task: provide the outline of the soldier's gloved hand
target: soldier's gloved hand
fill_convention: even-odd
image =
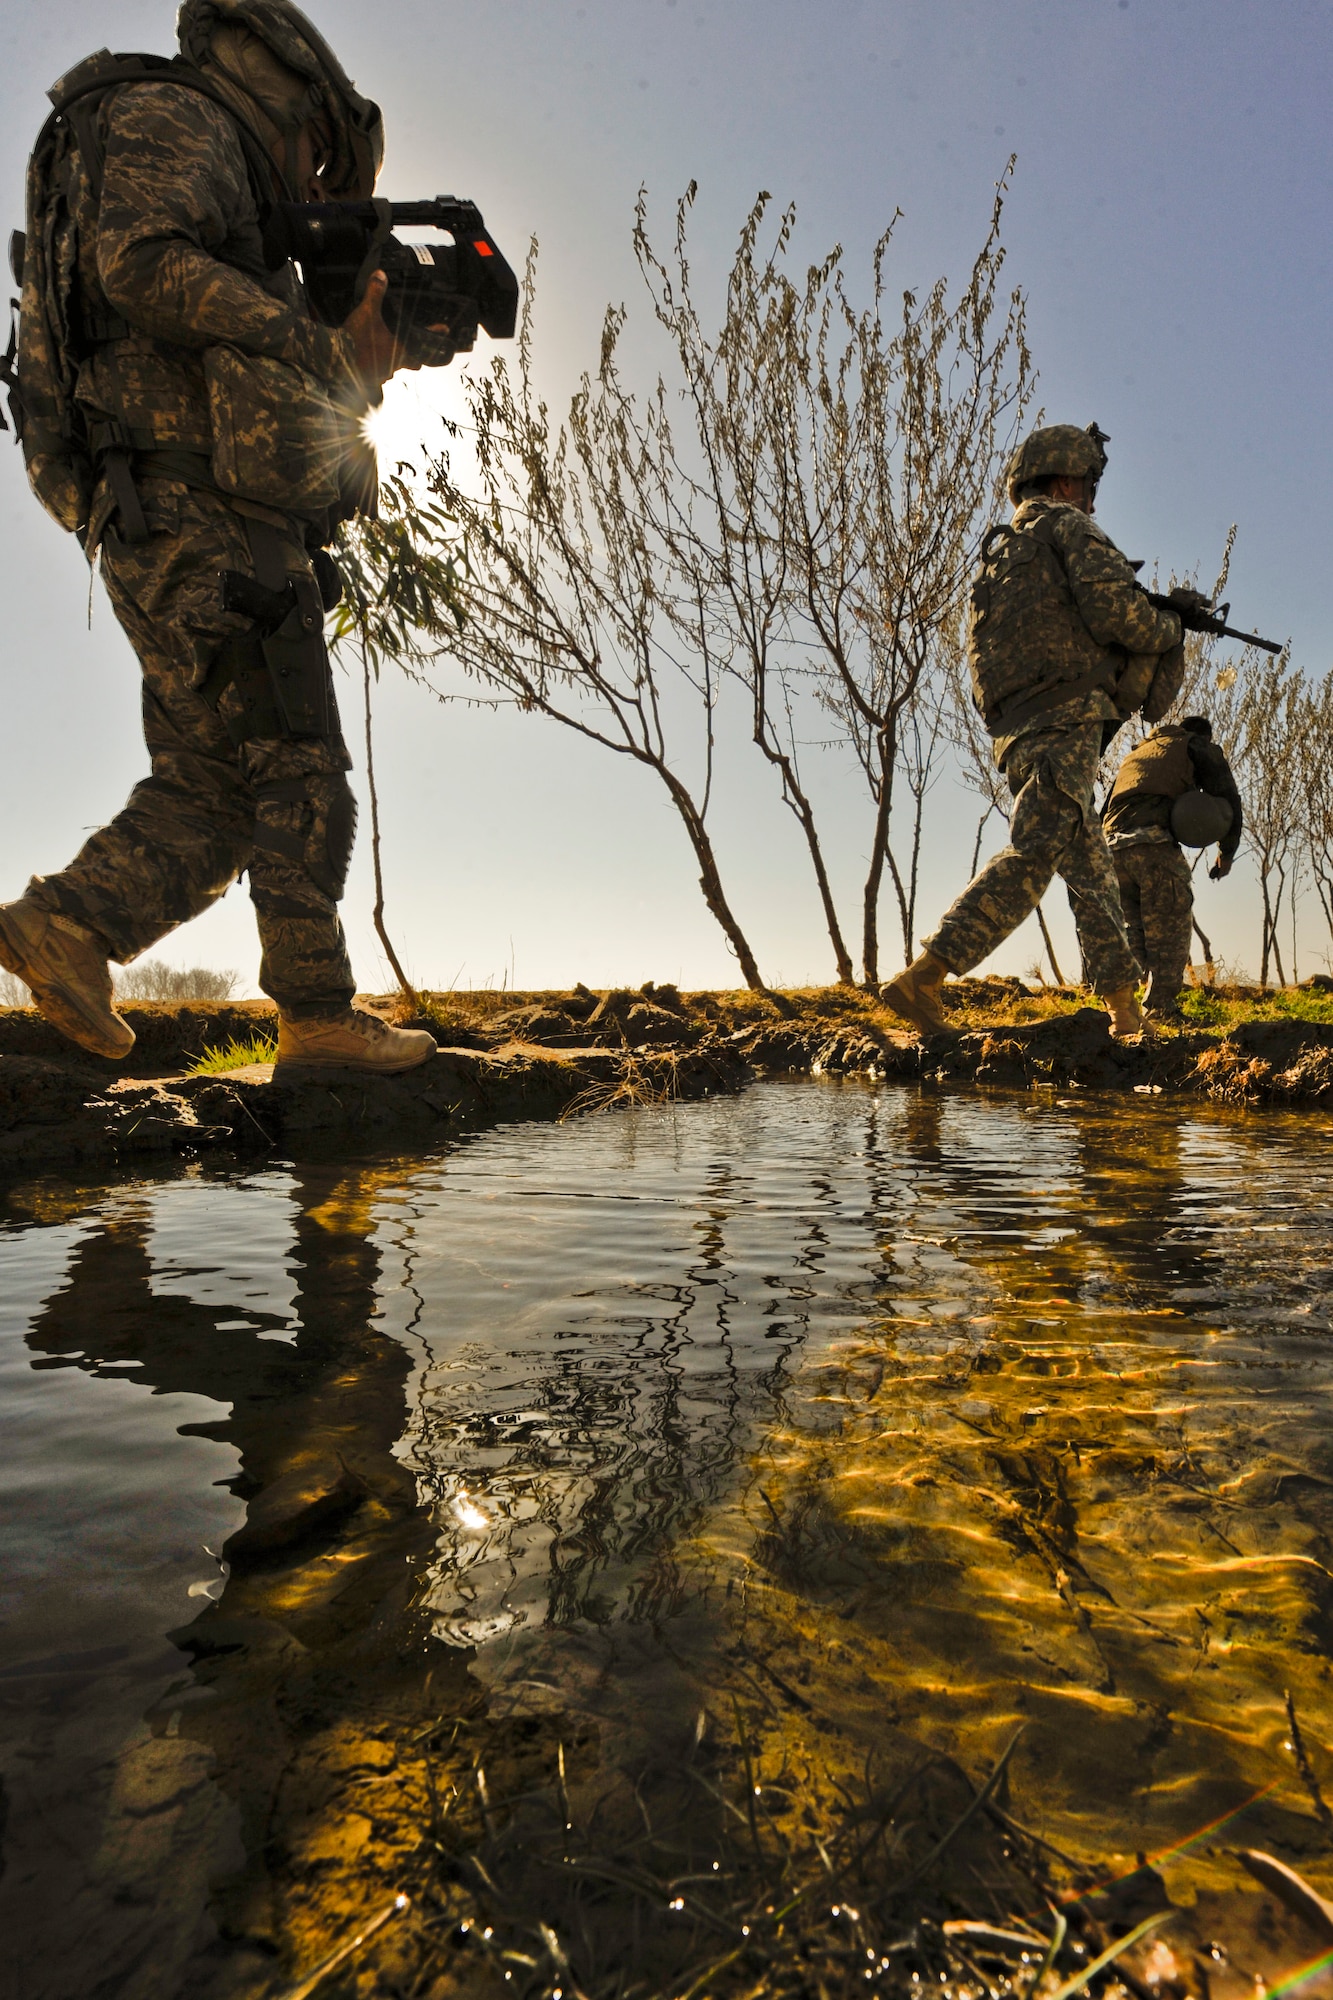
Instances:
[[[1220,880],[1231,872],[1232,866],[1232,859],[1224,854],[1219,850],[1216,862],[1208,871],[1211,880]]]
[[[1178,585],[1173,587],[1168,594],[1171,603],[1186,611],[1207,611],[1211,609],[1211,598],[1191,587]]]
[[[343,324],[343,330],[353,339],[355,366],[365,382],[376,389],[399,369],[420,367],[419,363],[408,358],[384,320],[381,306],[389,283],[385,272],[379,271],[371,274],[363,297]]]

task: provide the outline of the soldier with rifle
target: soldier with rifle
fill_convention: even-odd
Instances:
[[[1105,746],[1122,722],[1138,710],[1152,723],[1163,717],[1179,693],[1184,671],[1183,630],[1225,630],[1197,591],[1181,588],[1156,598],[1139,586],[1136,569],[1092,518],[1108,438],[1094,425],[1039,428],[1018,445],[1006,473],[1013,520],[987,530],[972,594],[968,650],[974,701],[994,741],[994,758],[1014,797],[1009,844],[985,865],[907,968],[880,990],[887,1005],[923,1033],[945,1025],[940,993],[946,973],[963,974],[982,962],[1036,909],[1056,872],[1066,881],[1087,980],[1106,1003],[1114,1036],[1136,1035],[1143,1025],[1135,991],[1139,968],[1127,935],[1112,861],[1094,803],[1093,789]]]

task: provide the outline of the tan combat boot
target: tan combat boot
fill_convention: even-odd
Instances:
[[[1139,1035],[1144,1031],[1145,1024],[1134,987],[1128,987],[1103,995],[1110,1018],[1111,1037],[1119,1039]]]
[[[935,1033],[946,1025],[939,994],[948,967],[929,950],[925,950],[895,979],[880,988],[880,999],[894,1012],[912,1024],[923,1034]]]
[[[373,1014],[350,1007],[335,1016],[304,1020],[290,1020],[280,1014],[276,1067],[288,1071],[340,1068],[381,1075],[394,1075],[419,1066],[437,1053],[437,1044],[427,1031],[395,1029]]]
[[[0,906],[0,964],[29,987],[38,1010],[58,1030],[88,1052],[113,1060],[123,1060],[134,1046],[136,1034],[113,1009],[111,977],[106,956],[88,931],[67,916],[50,913],[26,896],[16,902]]]

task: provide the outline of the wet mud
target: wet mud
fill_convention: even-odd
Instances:
[[[1260,1885],[1239,1857],[1255,1849],[1333,1892],[1333,1447],[1333,1177],[1323,1119],[1080,1093],[962,1094],[831,1079],[762,1086],[727,1105],[651,1106],[542,1137],[540,1151],[449,1152],[273,1167],[247,1181],[189,1162],[120,1188],[48,1174],[9,1187],[5,1225],[15,1243],[66,1231],[69,1256],[21,1319],[27,1365],[111,1396],[124,1369],[155,1398],[197,1400],[180,1432],[218,1454],[217,1520],[188,1617],[162,1629],[151,1701],[125,1679],[123,1741],[98,1736],[121,1661],[11,1641],[0,1681],[8,1823],[0,1925],[23,1946],[0,1989],[28,2000],[261,1996],[627,1995],[1054,1995],[1155,1918],[1093,1990],[1214,2000],[1330,1985],[1318,1907]],[[458,1277],[480,1255],[488,1272],[468,1319]],[[679,1219],[648,1226],[680,1176]],[[561,1257],[569,1296],[542,1304]]]
[[[126,1008],[139,1040],[128,1064],[114,1067],[77,1051],[31,1010],[0,1010],[0,1173],[40,1162],[133,1161],[156,1155],[234,1154],[422,1142],[518,1118],[547,1118],[658,1100],[703,1098],[775,1074],[852,1075],[943,1085],[1187,1094],[1238,1104],[1319,1104],[1333,1099],[1333,1024],[1291,1018],[1244,1021],[1229,1031],[1195,1029],[1114,1041],[1104,1009],[1085,1006],[1030,1020],[1008,1018],[1022,982],[985,979],[952,982],[945,996],[960,1025],[921,1039],[865,996],[840,989],[798,996],[680,995],[674,987],[527,996],[471,995],[463,1006],[446,996],[410,1021],[435,1033],[441,1054],[416,1073],[368,1081],[342,1070],[291,1079],[267,1062],[200,1076],[193,1066],[212,1050],[276,1033],[276,1018],[266,1004]]]
[[[752,1073],[743,1056],[719,1037],[673,1046],[549,1046],[502,1031],[483,1046],[442,1047],[432,1061],[400,1076],[369,1078],[339,1069],[288,1076],[267,1061],[213,1073],[193,1073],[191,1061],[230,1042],[276,1033],[276,1017],[256,1009],[129,1008],[123,1011],[144,1042],[128,1068],[83,1056],[29,1011],[0,1014],[0,1174],[42,1162],[134,1161],[155,1155],[342,1149],[431,1140],[517,1119],[554,1118],[656,1099],[691,1099],[738,1087]]]

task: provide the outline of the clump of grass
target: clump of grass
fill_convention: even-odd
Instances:
[[[1214,987],[1195,986],[1187,988],[1180,998],[1180,1009],[1186,1020],[1195,1026],[1228,1030],[1249,1021],[1287,1018],[1317,1024],[1333,1024],[1333,992],[1311,987],[1263,989],[1236,985],[1221,985]]]
[[[277,1043],[260,1034],[256,1034],[243,1041],[233,1038],[222,1047],[207,1047],[188,1073],[193,1076],[218,1074],[255,1065],[273,1062],[277,1054]]]
[[[614,1080],[595,1080],[569,1104],[560,1122],[617,1109],[628,1109],[671,1103],[680,1097],[679,1058],[673,1051],[663,1051],[654,1058],[645,1059],[632,1055],[623,1056]]]

